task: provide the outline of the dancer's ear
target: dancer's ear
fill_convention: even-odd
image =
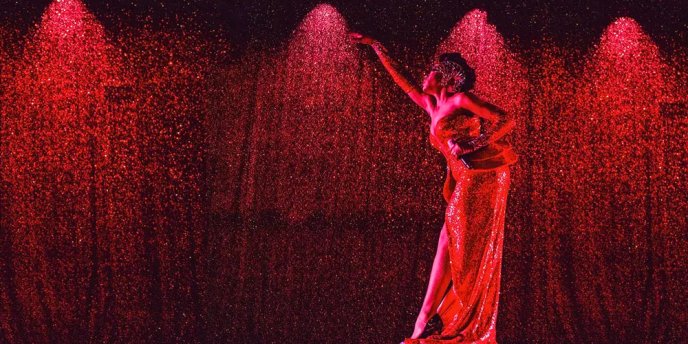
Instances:
[[[456,79],[452,79],[452,82],[448,85],[447,86],[448,91],[452,93],[458,93],[459,90],[457,89],[456,84]]]

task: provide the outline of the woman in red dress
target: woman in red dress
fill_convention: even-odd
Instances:
[[[404,344],[455,343],[496,343],[496,323],[500,284],[504,223],[510,179],[509,166],[519,159],[504,136],[513,129],[514,123],[504,112],[469,92],[475,80],[474,72],[458,52],[442,54],[424,79],[422,89],[414,85],[404,74],[398,63],[390,57],[381,42],[357,33],[349,33],[352,40],[372,47],[393,79],[415,103],[426,111],[430,117],[429,138],[431,145],[441,152],[447,161],[447,177],[443,191],[447,206],[427,291],[411,337],[404,339]]]

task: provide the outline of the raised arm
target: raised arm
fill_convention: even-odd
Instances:
[[[498,140],[510,132],[515,126],[515,122],[507,116],[504,111],[493,105],[483,101],[471,93],[464,93],[455,98],[457,107],[464,108],[468,110],[481,118],[481,134],[475,139],[465,142],[451,142],[453,154],[462,155],[472,152],[484,147],[493,142]]]
[[[425,110],[427,106],[427,97],[418,86],[414,84],[408,76],[408,74],[398,62],[390,56],[387,49],[378,41],[358,33],[350,33],[350,36],[355,42],[369,45],[373,48],[383,65],[390,75],[395,83],[419,106]]]

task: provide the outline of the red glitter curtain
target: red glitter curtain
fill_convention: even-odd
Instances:
[[[226,169],[233,178],[216,180],[214,200],[215,210],[238,214],[245,220],[226,242],[240,243],[231,256],[241,264],[232,271],[238,275],[235,329],[256,340],[389,342],[409,334],[423,297],[444,208],[441,196],[444,163],[426,143],[428,118],[396,88],[373,54],[342,47],[343,37],[321,33],[345,32],[342,21],[331,7],[317,7],[303,20],[286,47],[250,52],[228,72],[240,108],[225,126],[234,128],[229,146]],[[519,124],[512,141],[523,158],[514,168],[506,228],[498,334],[501,342],[670,342],[687,334],[681,324],[685,265],[679,252],[685,252],[686,202],[681,191],[686,186],[685,115],[662,113],[663,105],[685,99],[685,61],[680,50],[663,55],[635,21],[624,17],[610,24],[598,43],[587,51],[572,47],[560,47],[546,39],[533,51],[512,52],[482,11],[475,10],[465,15],[435,52],[460,51],[477,70],[476,93],[507,110]],[[430,61],[418,52],[391,47],[419,80]],[[270,315],[277,312],[291,314],[288,324]],[[293,49],[306,59],[288,55]]]
[[[442,193],[446,162],[428,143],[429,118],[394,85],[371,50],[346,42],[347,20],[331,5],[317,5],[280,47],[251,46],[227,63],[231,45],[191,26],[121,28],[112,38],[78,0],[65,0],[50,5],[37,29],[24,40],[0,23],[0,56],[2,64],[0,119],[0,342],[77,342],[388,343],[409,336],[425,291],[444,212]],[[419,81],[435,54],[459,50],[477,70],[476,93],[507,110],[519,124],[511,139],[522,160],[513,168],[506,222],[497,331],[500,343],[553,342],[676,342],[685,336],[686,234],[687,115],[677,104],[685,103],[688,69],[685,47],[661,52],[639,24],[627,17],[613,22],[589,50],[559,45],[546,40],[529,52],[511,48],[482,10],[467,12],[433,53],[386,45]]]

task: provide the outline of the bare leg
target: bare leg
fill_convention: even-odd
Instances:
[[[436,314],[437,309],[448,286],[451,281],[450,263],[448,249],[448,240],[446,223],[444,223],[438,240],[437,251],[435,256],[427,290],[423,304],[415,325],[414,331],[411,338],[417,338],[423,332],[425,325],[430,318]]]

